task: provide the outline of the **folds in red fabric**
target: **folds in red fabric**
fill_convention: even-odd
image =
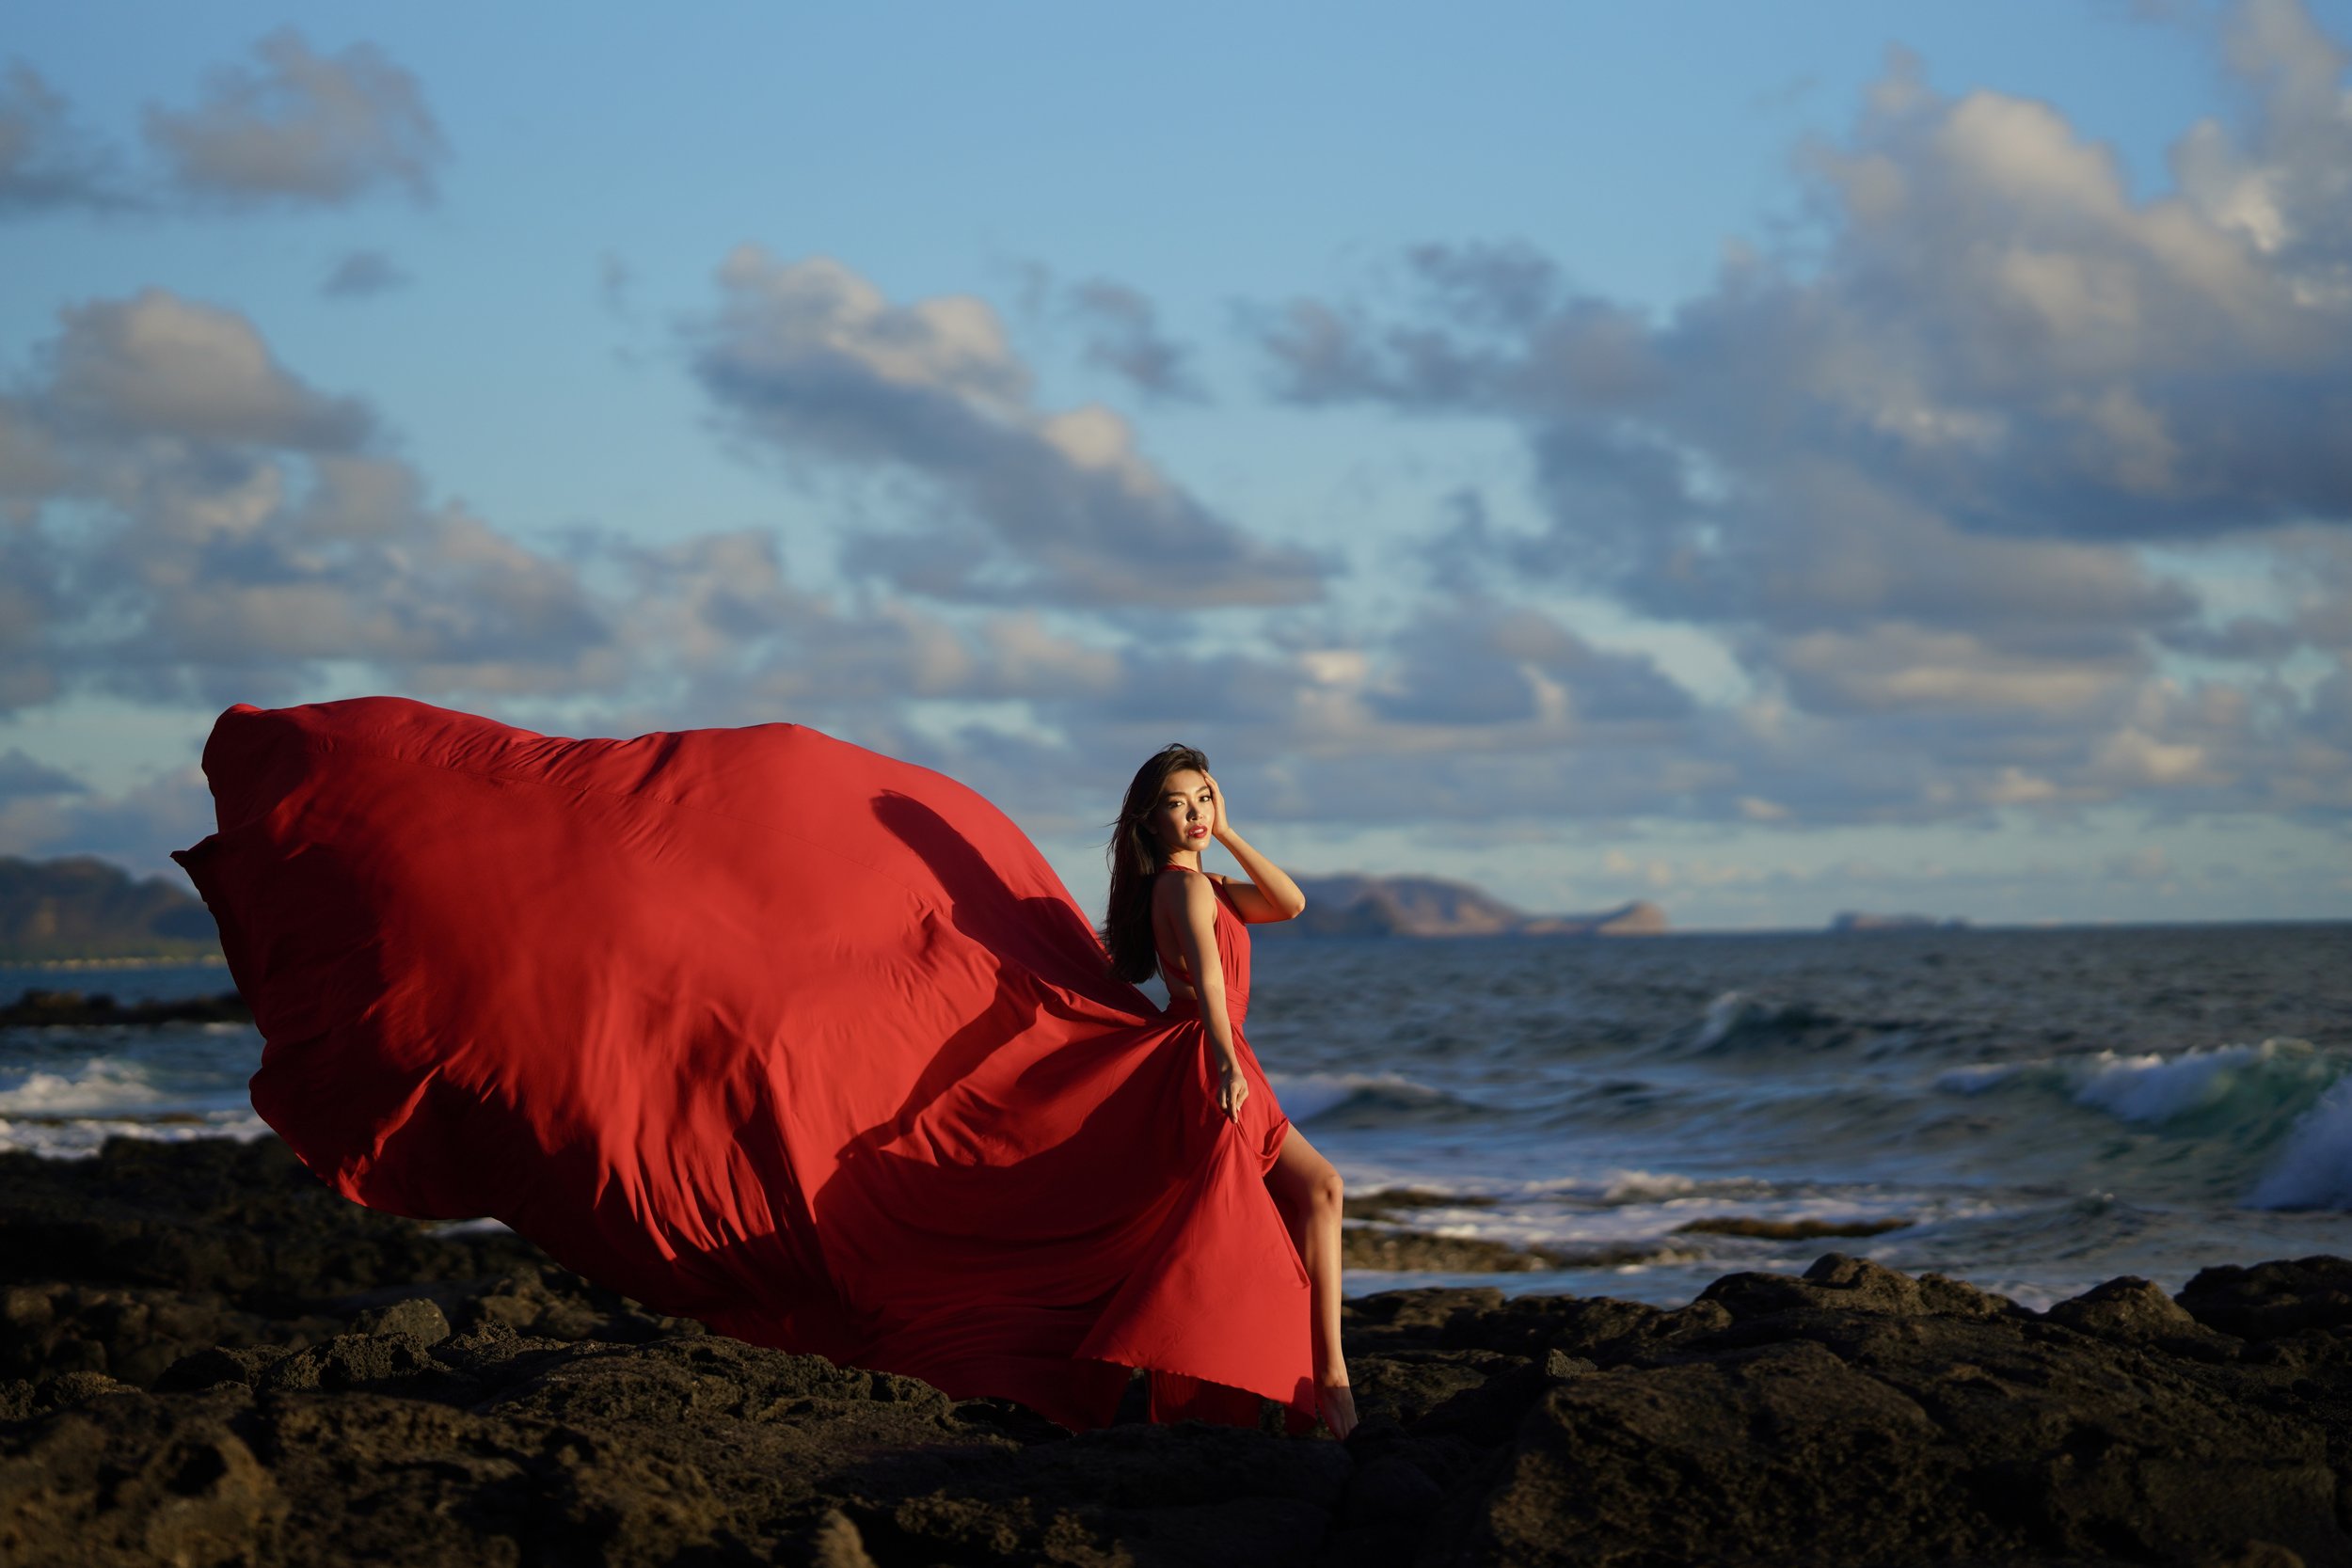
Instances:
[[[1154,1412],[1251,1420],[1259,1395],[1285,1402],[1292,1431],[1312,1420],[1306,1272],[1262,1179],[1286,1124],[1252,1057],[1250,1115],[1238,1126],[1215,1112],[1200,1019],[1164,1014],[1108,971],[1089,922],[1033,846],[989,801],[943,775],[787,723],[583,740],[548,736],[405,699],[373,697],[268,710],[240,704],[219,716],[203,754],[220,828],[176,856],[216,917],[229,964],[266,1041],[252,1102],[311,1170],[350,1199],[407,1216],[498,1218],[586,1277],[743,1339],[922,1377],[956,1397],[1008,1396],[1077,1429],[1109,1421],[1133,1366],[1152,1370]]]

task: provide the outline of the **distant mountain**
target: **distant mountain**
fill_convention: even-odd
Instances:
[[[1342,876],[1295,878],[1307,899],[1307,911],[1295,921],[1252,927],[1254,933],[1293,932],[1305,935],[1381,935],[1421,937],[1506,935],[1604,936],[1658,934],[1669,929],[1663,911],[1641,900],[1591,914],[1530,915],[1467,883],[1425,877]]]
[[[1946,919],[1917,913],[1879,913],[1861,911],[1841,911],[1833,917],[1829,928],[1835,932],[1939,928],[1963,928],[1969,924],[1965,919],[1956,917]]]
[[[91,856],[72,856],[41,862],[0,855],[0,961],[28,961],[57,958],[145,957],[197,958],[218,954],[220,946],[215,922],[201,901],[159,877],[135,880],[118,867]]]
[[[1663,908],[1645,900],[1634,900],[1609,910],[1583,914],[1530,916],[1518,934],[1591,936],[1643,936],[1665,934],[1672,928]]]

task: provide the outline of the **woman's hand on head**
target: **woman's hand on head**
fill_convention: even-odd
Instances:
[[[1209,788],[1213,814],[1211,832],[1213,839],[1222,844],[1230,829],[1225,792],[1214,774],[1203,772]]]

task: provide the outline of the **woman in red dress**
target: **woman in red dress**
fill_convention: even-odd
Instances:
[[[1104,941],[1120,977],[1136,982],[1158,971],[1168,988],[1171,1017],[1199,1020],[1216,1067],[1214,1082],[1218,1107],[1260,1149],[1266,1180],[1311,1279],[1314,1381],[1318,1410],[1336,1435],[1345,1438],[1356,1420],[1340,1334],[1342,1177],[1280,1112],[1242,1032],[1249,994],[1249,941],[1245,925],[1295,919],[1306,904],[1295,881],[1232,828],[1224,796],[1199,750],[1171,744],[1145,764],[1128,787],[1111,848],[1112,875]],[[1248,881],[1202,871],[1200,854],[1214,840],[1241,863]]]
[[[792,723],[566,739],[398,697],[367,697],[269,710],[240,703],[218,716],[203,753],[219,829],[176,856],[216,917],[229,967],[265,1042],[252,1103],[310,1170],[351,1200],[419,1219],[498,1218],[566,1267],[654,1307],[752,1342],[922,1378],[954,1397],[1005,1396],[1076,1430],[1109,1423],[1139,1368],[1152,1418],[1255,1424],[1270,1398],[1293,1433],[1350,1421],[1337,1344],[1336,1180],[1281,1118],[1239,1031],[1247,983],[1246,916],[1276,913],[1296,888],[1225,829],[1254,885],[1209,886],[1194,868],[1216,797],[1203,769],[1159,815],[1150,914],[1162,900],[1180,1001],[1165,1014],[1106,964],[1103,942],[1034,846],[1000,811],[955,780]]]

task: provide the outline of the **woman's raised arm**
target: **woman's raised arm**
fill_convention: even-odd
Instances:
[[[1213,835],[1241,864],[1249,880],[1245,884],[1227,883],[1237,912],[1250,923],[1268,923],[1294,919],[1305,910],[1306,898],[1293,879],[1253,847],[1231,824],[1225,793],[1213,775],[1207,776],[1215,810]]]

